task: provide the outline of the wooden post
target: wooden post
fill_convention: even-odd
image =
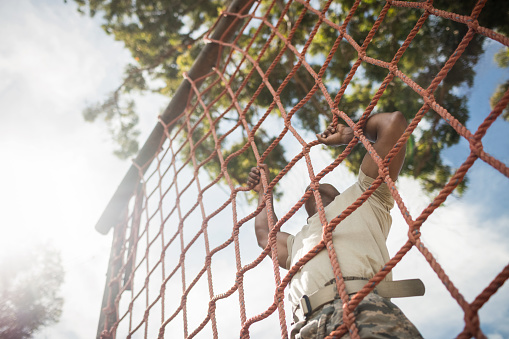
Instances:
[[[132,165],[124,177],[100,218],[95,227],[97,231],[103,234],[107,234],[113,225],[116,225],[123,211],[127,209],[128,201],[134,193],[135,188],[139,180],[139,171],[136,165]],[[193,80],[201,77],[209,73],[216,64],[221,56],[218,43],[208,43],[202,50],[188,73],[189,78]],[[166,138],[163,127],[159,122],[154,128],[150,135],[136,157],[135,163],[142,168],[143,173],[149,166],[162,143]],[[180,115],[185,109],[191,89],[191,86],[188,80],[184,79],[167,107],[161,117],[164,123],[170,123]],[[225,15],[221,17],[210,39],[216,40],[229,41],[232,37],[242,22],[238,17]],[[250,9],[254,0],[234,0],[227,11],[233,13],[247,13]],[[168,128],[172,129],[175,123]],[[201,82],[195,84],[199,86]]]

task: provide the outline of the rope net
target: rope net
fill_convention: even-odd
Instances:
[[[366,200],[383,181],[388,184],[400,212],[408,226],[408,233],[396,254],[345,306],[344,324],[330,334],[339,337],[346,333],[358,339],[353,311],[359,303],[413,248],[420,253],[464,313],[464,328],[457,336],[461,338],[483,337],[478,312],[509,277],[509,266],[505,266],[471,302],[467,301],[421,238],[421,227],[459,184],[476,161],[486,162],[507,179],[509,167],[483,150],[482,138],[509,102],[508,90],[474,133],[435,100],[434,93],[475,36],[483,36],[509,47],[509,38],[479,25],[477,19],[487,1],[478,1],[468,15],[447,12],[434,7],[433,2],[387,1],[363,41],[359,43],[349,34],[348,25],[355,17],[362,1],[355,1],[338,23],[338,16],[334,16],[333,2],[291,0],[284,5],[280,1],[247,3],[253,7],[244,14],[224,12],[222,16],[232,16],[244,22],[232,43],[211,39],[209,34],[204,40],[220,45],[221,60],[206,76],[194,80],[185,76],[192,89],[184,113],[170,123],[158,122],[165,128],[159,151],[148,164],[138,164],[140,184],[120,224],[115,226],[108,283],[105,292],[109,300],[102,312],[106,319],[101,337],[186,337],[259,337],[261,332],[287,338],[291,312],[285,300],[285,291],[293,275],[320,250],[327,248],[330,258],[336,258],[331,235],[336,226]],[[363,144],[380,168],[380,174],[372,186],[355,203],[324,227],[323,240],[288,272],[279,269],[277,258],[268,254],[275,251],[275,233],[280,230],[292,230],[290,226],[302,211],[302,205],[313,192],[309,190],[296,196],[278,221],[270,220],[270,244],[262,251],[257,246],[252,226],[255,216],[265,207],[245,202],[253,198],[248,187],[237,183],[233,170],[240,168],[247,174],[250,168],[264,162],[284,142],[289,160],[281,171],[273,172],[271,183],[262,178],[265,193],[284,183],[287,174],[299,166],[307,177],[306,184],[316,185],[343,162],[357,143]],[[412,216],[387,171],[390,160],[409,139],[428,111],[449,124],[470,146],[470,152],[432,201],[420,214]],[[398,64],[425,22],[434,18],[442,18],[466,25],[468,30],[457,47],[429,84],[418,84],[411,72],[403,73]],[[422,106],[413,116],[405,132],[385,159],[380,158],[364,135],[361,128],[392,81],[399,81],[412,90]],[[332,122],[343,121],[353,128],[357,137],[320,170],[313,152],[322,147],[309,132],[295,127],[295,113],[317,96],[325,97]],[[391,61],[386,61],[370,56],[370,44],[388,15],[402,10],[417,12],[419,17]],[[341,100],[366,63],[378,67],[387,74],[355,123],[341,108]],[[335,93],[331,92],[324,79],[333,57],[345,45],[357,54],[345,78],[337,80]],[[320,69],[311,65],[309,52],[319,29],[327,29],[337,35]],[[281,102],[280,96],[302,71],[314,79],[314,84],[291,108]],[[262,69],[259,62],[269,47],[278,45],[280,50],[268,69]],[[330,260],[342,300],[347,300],[340,268],[336,260]],[[284,15],[297,8],[300,14],[287,31],[281,29]],[[263,30],[270,30],[270,36],[260,48],[254,48],[254,41]],[[273,134],[271,142],[263,144],[256,138],[262,127]],[[278,64],[293,57],[293,68],[281,77]],[[301,21],[314,19],[311,32],[301,32]],[[306,34],[305,44],[294,46],[291,39],[297,34]],[[268,213],[275,209],[271,201],[265,194]],[[324,214],[319,197],[315,195],[320,212]],[[238,147],[229,153],[225,149],[237,143]],[[263,90],[270,93],[270,102],[266,102]],[[271,15],[276,9],[282,14],[274,19]],[[283,184],[291,191],[291,183],[287,181]],[[275,83],[272,72],[279,72]],[[216,172],[212,170],[212,162],[218,166]]]

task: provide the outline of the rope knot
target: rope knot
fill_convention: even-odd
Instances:
[[[428,90],[426,90],[423,96],[423,98],[426,104],[428,104],[431,108],[433,105],[436,101],[433,94]]]
[[[358,132],[362,132],[362,127],[357,124],[355,124],[353,128],[354,131],[360,133]]]
[[[480,328],[480,322],[479,317],[477,311],[473,310],[470,306],[466,311],[465,314],[465,329],[472,335],[476,337],[483,337],[482,332]]]
[[[159,123],[161,123],[161,125],[165,128],[163,129],[167,129],[167,125],[164,121],[161,115],[158,115],[157,120],[158,118]]]
[[[409,240],[415,245],[418,240],[420,239],[421,233],[419,229],[419,228],[416,227],[412,229],[409,229],[408,234]]]
[[[473,21],[469,21],[467,25],[468,25],[468,27],[475,31],[476,32],[477,32],[479,28],[479,24],[478,20],[471,20]]]
[[[478,156],[483,152],[483,145],[481,141],[474,137],[469,138],[469,142],[470,150]]]
[[[110,332],[106,330],[104,330],[101,332],[100,339],[107,339],[112,338],[112,336]]]
[[[383,164],[386,165],[382,168],[382,172],[384,176],[384,177],[389,176],[389,168],[386,163]]]

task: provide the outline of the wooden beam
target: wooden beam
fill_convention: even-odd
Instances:
[[[135,191],[136,186],[140,180],[138,168],[133,164],[127,172],[105,209],[95,227],[97,231],[103,234],[107,234],[113,225],[117,224]],[[150,135],[134,160],[136,164],[142,168],[142,173],[144,173],[159,150],[166,137],[163,127],[159,122],[154,128]],[[188,73],[190,79],[197,79],[209,73],[216,64],[221,56],[221,51],[217,43],[208,43],[202,50]],[[184,79],[162,115],[161,118],[164,123],[168,124],[177,118],[185,109],[191,90],[191,86],[188,80]],[[220,18],[214,31],[211,36],[212,40],[230,41],[242,22],[237,16],[225,15]],[[250,9],[255,0],[234,0],[230,6],[227,12],[246,14]],[[169,127],[170,131],[174,126],[176,121]],[[198,87],[201,83],[201,81],[196,83]]]

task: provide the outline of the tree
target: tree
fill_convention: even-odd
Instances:
[[[49,247],[37,246],[28,251],[10,256],[10,258],[3,258],[0,262],[0,337],[4,339],[16,339],[31,338],[34,333],[42,327],[58,322],[62,310],[63,300],[58,293],[64,274],[59,253]]]
[[[183,1],[177,0],[143,0],[137,1],[99,0],[74,0],[78,5],[78,11],[82,13],[86,11],[92,16],[102,12],[104,23],[102,27],[106,33],[114,36],[116,40],[123,41],[137,63],[127,65],[123,82],[102,102],[89,106],[83,113],[85,120],[91,122],[102,118],[107,124],[113,139],[119,147],[114,153],[119,157],[124,159],[138,152],[138,143],[136,139],[139,134],[137,129],[138,117],[135,111],[134,101],[130,97],[130,93],[150,91],[171,96],[180,84],[184,70],[190,65],[203,46],[202,36],[219,13],[228,3],[206,0]],[[164,85],[156,88],[148,88],[148,79],[161,81]]]
[[[89,14],[103,13],[105,31],[125,43],[139,64],[128,66],[124,82],[113,95],[112,103],[118,103],[120,94],[149,90],[170,96],[182,79],[181,74],[189,68],[200,47],[200,33],[210,26],[220,8],[217,2],[189,4],[181,1],[157,0],[132,1],[95,0],[88,3]],[[398,68],[426,89],[467,33],[468,25],[434,16],[430,16],[399,61]],[[442,150],[458,143],[460,136],[437,114],[430,110],[410,140],[407,149],[408,155],[402,173],[420,179],[425,189],[431,192],[444,186],[453,170],[440,156]],[[467,91],[473,84],[475,66],[484,50],[484,36],[476,34],[459,60],[433,93],[438,103],[463,124],[468,120]],[[422,14],[422,10],[392,7],[389,11],[367,49],[366,54],[374,58],[390,62]],[[365,110],[389,70],[363,62],[345,93],[337,100],[338,108],[355,119]],[[277,0],[267,19],[275,25],[282,16],[278,31],[289,38],[292,27],[300,23],[292,38],[292,43],[300,52],[319,17],[298,3],[293,3],[282,17],[285,3]],[[408,119],[413,118],[423,104],[423,99],[399,79],[394,77],[373,112],[402,111]],[[319,90],[308,102],[293,113],[292,125],[319,133],[331,120],[330,108]],[[322,78],[329,92],[333,95],[339,91],[358,55],[351,45],[343,40]],[[362,2],[346,29],[357,43],[361,46],[386,2],[367,0]],[[261,77],[255,72],[236,97],[244,108],[260,86],[262,92],[246,113],[252,127],[273,101],[272,95],[263,85]],[[278,96],[286,110],[290,111],[315,85],[314,78],[301,66]],[[285,45],[277,36],[261,54],[265,44],[274,32],[265,26],[256,37],[249,50],[262,70],[267,71]],[[306,59],[317,73],[340,32],[327,25],[321,25],[308,50]],[[487,2],[479,18],[479,25],[508,34],[509,2]],[[198,161],[211,157],[213,161],[207,164],[209,172],[214,178],[221,171],[211,138],[200,140],[210,130],[208,125],[194,128],[192,140],[201,141],[196,148]],[[89,116],[97,117],[101,114],[122,127],[122,121],[129,120],[128,129],[135,126],[136,114],[131,104],[124,110],[117,104],[114,110],[98,105]],[[298,61],[294,53],[287,49],[267,77],[276,90]],[[455,1],[437,0],[433,4],[434,8],[469,16],[475,5],[475,0]],[[326,16],[337,24],[342,24],[355,0],[333,3]],[[288,163],[283,146],[278,146],[266,163],[276,172]],[[364,149],[357,147],[345,161],[349,169],[358,172]],[[247,140],[245,134],[232,142],[222,144],[225,157],[242,148]],[[265,149],[277,135],[262,127],[256,134],[257,140]],[[229,172],[239,185],[244,182],[247,171],[243,166],[229,166]],[[231,83],[232,88],[238,88],[252,68],[250,63],[244,62],[237,77]],[[129,155],[133,140],[127,131],[120,130],[123,155]],[[245,48],[255,34],[257,27],[248,27],[237,43]],[[214,104],[213,119],[217,118],[221,109],[231,104],[226,95]],[[165,87],[147,88],[148,78],[164,80]],[[223,136],[231,125],[226,118],[218,127],[219,134]],[[245,150],[234,163],[245,164],[251,153]],[[76,0],[82,10],[88,6],[83,0]],[[262,3],[262,14],[268,7],[270,2]],[[271,115],[280,116],[277,108],[272,110]],[[171,18],[173,26],[162,24]],[[219,89],[212,89],[211,94],[219,95]],[[340,150],[332,149],[332,155],[337,155]],[[464,181],[459,188],[460,194],[465,186]],[[240,64],[243,58],[239,57],[234,62]]]
[[[498,85],[493,95],[490,99],[490,103],[492,108],[494,108],[504,94],[509,88],[509,79],[502,84]],[[494,58],[496,62],[500,68],[505,68],[509,67],[509,48],[505,47],[495,54]],[[505,120],[509,121],[509,105],[503,110],[502,116]]]

